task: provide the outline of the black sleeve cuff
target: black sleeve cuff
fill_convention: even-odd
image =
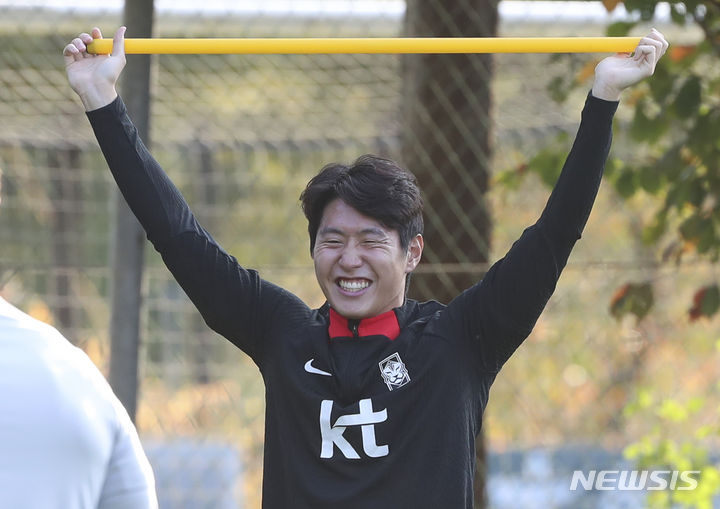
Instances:
[[[113,118],[117,119],[123,117],[126,113],[126,108],[121,97],[119,95],[110,103],[97,109],[85,112],[91,124],[92,124]]]
[[[592,90],[590,90],[587,96],[585,105],[586,109],[591,109],[597,111],[599,114],[612,117],[615,113],[619,105],[619,101],[609,101],[602,99],[596,97],[592,95]]]

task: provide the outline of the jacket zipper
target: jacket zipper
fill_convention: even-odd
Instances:
[[[359,320],[348,320],[348,326],[353,335],[354,338],[359,338],[359,331],[358,333],[359,325]]]

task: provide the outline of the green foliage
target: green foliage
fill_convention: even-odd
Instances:
[[[720,436],[720,427],[717,423],[720,416],[720,409],[715,410],[713,424],[702,424],[698,414],[705,408],[706,398],[696,397],[683,402],[672,398],[659,399],[650,389],[644,388],[639,390],[634,401],[630,402],[624,410],[625,417],[632,418],[644,414],[655,417],[657,423],[653,430],[635,442],[627,446],[624,453],[627,458],[635,461],[639,469],[655,469],[685,472],[690,471],[700,472],[692,476],[698,481],[697,488],[690,490],[669,490],[648,492],[648,505],[653,508],[692,507],[700,509],[711,508],[714,495],[720,490],[720,470],[708,457],[706,444],[713,438]],[[685,425],[678,434],[676,427],[681,424]],[[689,422],[694,432],[687,432]]]
[[[718,92],[718,63],[720,48],[716,42],[720,33],[718,10],[704,1],[684,4],[671,3],[672,21],[680,26],[687,23],[686,8],[697,14],[690,19],[705,33],[705,40],[696,46],[673,48],[657,68],[655,75],[635,92],[634,111],[628,130],[631,139],[643,147],[642,155],[627,160],[621,165],[611,162],[608,167],[621,170],[608,172],[619,195],[626,199],[641,191],[659,198],[658,210],[643,230],[643,241],[662,247],[664,241],[674,248],[664,247],[665,254],[672,252],[676,261],[688,252],[717,261],[720,250],[720,234],[717,227],[720,216],[720,149],[720,106],[713,97]],[[708,439],[720,436],[720,409],[715,411],[714,424],[697,424],[694,418],[706,403],[702,397],[685,402],[667,398],[657,402],[650,391],[641,390],[636,400],[625,406],[626,417],[641,413],[654,413],[659,419],[655,429],[627,447],[625,456],[636,461],[639,467],[700,471],[697,489],[684,491],[673,490],[648,493],[649,507],[681,507],[711,508],[714,495],[720,491],[720,470],[707,458]],[[647,312],[642,295],[652,295],[651,287],[640,291],[637,285],[628,283],[617,292],[610,306],[611,313],[617,317],[630,312],[642,319],[641,312]],[[715,283],[699,289],[695,294],[688,314],[690,321],[715,315],[720,307],[720,291]],[[642,19],[649,19],[656,5],[655,0],[632,0],[625,3],[628,10],[640,12]],[[625,35],[633,26],[616,24],[608,30],[608,35]],[[673,433],[673,425],[682,426],[681,433]]]
[[[655,209],[643,226],[642,241],[656,247],[662,260],[679,262],[687,255],[717,263],[720,258],[720,100],[720,10],[716,1],[670,2],[672,22],[679,26],[693,25],[704,38],[696,44],[686,45],[686,41],[671,41],[668,53],[657,66],[654,76],[624,93],[622,109],[630,113],[628,121],[620,114],[615,126],[616,148],[606,167],[606,177],[621,198],[627,200],[641,194],[654,199]],[[636,398],[625,406],[623,417],[629,420],[654,421],[653,429],[626,448],[626,456],[637,462],[639,468],[687,471],[699,471],[697,488],[693,490],[669,490],[648,492],[648,506],[711,508],[713,498],[720,490],[720,469],[708,459],[707,449],[720,438],[720,409],[714,409],[709,425],[705,407],[710,395],[685,401],[659,397],[649,390],[640,389]],[[631,314],[639,321],[649,314],[655,301],[652,282],[627,282],[618,289],[610,302],[609,311],[617,320]],[[512,175],[514,184],[525,174],[535,173],[548,185],[559,160],[565,156],[568,147],[556,138]],[[720,309],[720,289],[715,281],[695,291],[687,316],[690,321],[713,318]],[[569,56],[567,72],[551,80],[549,94],[555,101],[564,102],[575,87],[586,86],[583,72]],[[625,0],[625,7],[644,21],[651,20],[659,1],[655,0]],[[625,36],[636,28],[636,23],[611,24],[606,31],[609,36]],[[720,351],[720,340],[715,347]]]
[[[659,2],[655,0],[625,0],[625,6],[628,11],[633,12],[639,13],[643,21],[650,21],[653,17],[656,7]]]
[[[627,36],[631,29],[636,26],[636,22],[616,22],[610,25],[609,25],[606,31],[607,35],[613,37],[622,37]]]
[[[690,255],[716,262],[720,259],[720,116],[720,104],[717,100],[720,84],[720,13],[715,2],[671,2],[671,20],[678,26],[694,25],[704,37],[698,44],[687,45],[685,41],[672,42],[667,54],[658,64],[653,77],[625,92],[622,109],[631,109],[631,121],[616,125],[616,137],[631,144],[624,155],[611,157],[608,162],[606,175],[621,198],[629,199],[641,193],[655,197],[657,205],[653,215],[644,225],[642,238],[647,244],[656,246],[663,255],[662,259],[678,262]],[[526,173],[537,173],[547,185],[554,185],[553,178],[567,150],[561,139],[556,139],[528,161]],[[569,72],[552,79],[549,88],[550,96],[562,103],[574,88],[584,85],[583,72],[574,60],[569,60]],[[627,0],[624,7],[644,21],[651,20],[658,2],[654,0]],[[625,36],[638,27],[636,22],[617,22],[606,28],[609,36]],[[625,313],[632,300],[611,303],[611,311],[616,317]],[[712,317],[719,309],[711,306],[699,315],[690,311],[689,318]]]
[[[704,316],[706,317],[714,315],[720,307],[720,290],[717,285],[709,285],[711,286],[706,286],[697,291],[693,299],[693,304],[689,311],[690,320],[695,320]]]
[[[698,112],[701,102],[701,82],[699,76],[692,75],[683,82],[673,103],[674,111],[675,115],[681,119],[689,119]]]
[[[643,319],[649,312],[654,302],[653,288],[651,282],[644,282],[642,283],[627,283],[619,289],[611,300],[610,309],[610,313],[618,320],[628,314],[634,315],[638,321]]]
[[[634,107],[633,117],[627,131],[631,139],[643,147],[642,153],[625,161],[625,171],[612,181],[621,197],[628,198],[641,191],[659,197],[659,203],[655,215],[645,227],[644,241],[660,245],[661,250],[669,242],[680,242],[685,248],[680,255],[695,254],[717,260],[720,249],[720,235],[716,226],[720,215],[718,208],[720,190],[718,168],[720,153],[717,137],[720,127],[720,108],[708,92],[717,88],[718,74],[716,70],[720,49],[710,42],[718,33],[715,10],[709,9],[692,11],[705,14],[687,18],[685,4],[673,3],[672,18],[676,24],[686,24],[690,18],[706,34],[706,40],[696,46],[671,48],[652,78],[634,90],[629,101]],[[655,2],[646,0],[625,3],[627,8],[639,12],[644,19],[654,8]],[[696,9],[701,3],[687,4],[687,9]],[[619,33],[620,27],[615,25],[613,33]]]

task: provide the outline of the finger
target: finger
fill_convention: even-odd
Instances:
[[[661,40],[656,39],[649,36],[645,37],[641,38],[638,44],[639,45],[650,45],[655,46],[658,50],[662,50],[663,45]]]
[[[103,39],[101,31],[98,27],[94,27],[91,31],[91,36],[92,40],[99,39]],[[86,56],[91,57],[97,56],[95,55],[91,55],[90,53],[86,53]]]
[[[637,47],[635,59],[643,66],[647,68],[650,74],[654,73],[655,68],[657,61],[656,55],[658,50],[656,46],[650,44],[648,45],[641,45]]]
[[[75,37],[71,42],[71,44],[75,46],[81,53],[86,51],[86,46],[84,42],[82,41],[80,37]]]
[[[63,55],[66,56],[72,56],[79,53],[79,51],[75,45],[71,43],[69,43],[64,47],[63,51]]]
[[[126,26],[122,26],[117,29],[114,35],[113,40],[113,47],[112,56],[116,57],[120,56],[125,57],[124,44],[124,35],[126,31]]]
[[[639,41],[638,47],[643,46],[653,47],[655,50],[651,56],[653,60],[652,63],[653,69],[663,52],[663,46],[661,41],[648,37],[644,37]],[[646,57],[648,53],[642,53],[639,55],[635,55],[637,56],[636,60],[640,60]]]
[[[659,58],[665,53],[669,46],[668,42],[665,38],[663,34],[653,27],[648,37],[659,41],[662,45],[662,50],[658,57]]]
[[[65,46],[63,50],[63,55],[66,66],[72,63],[78,59],[77,57],[81,57],[80,51],[78,49],[74,44],[70,43]]]
[[[78,37],[83,43],[86,48],[88,44],[90,44],[94,40],[92,36],[90,34],[86,33],[81,33]],[[83,53],[79,56],[86,58],[90,58],[94,55],[92,55],[88,52],[86,50],[80,52]]]
[[[667,42],[662,35],[657,30],[653,29],[649,35],[644,37],[640,40],[639,44],[646,45],[650,44],[655,46],[657,48],[656,57],[658,59],[663,55],[668,46]]]
[[[636,48],[635,54],[635,58],[639,60],[645,59],[650,56],[657,51],[657,47],[650,44],[640,45]]]

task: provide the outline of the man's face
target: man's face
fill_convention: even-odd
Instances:
[[[325,207],[318,231],[313,254],[316,277],[329,304],[337,312],[348,319],[361,319],[375,316],[402,305],[404,300],[405,278],[419,263],[423,245],[422,235],[418,235],[412,239],[407,250],[402,250],[397,231],[387,228],[376,220],[362,214],[338,198]]]

